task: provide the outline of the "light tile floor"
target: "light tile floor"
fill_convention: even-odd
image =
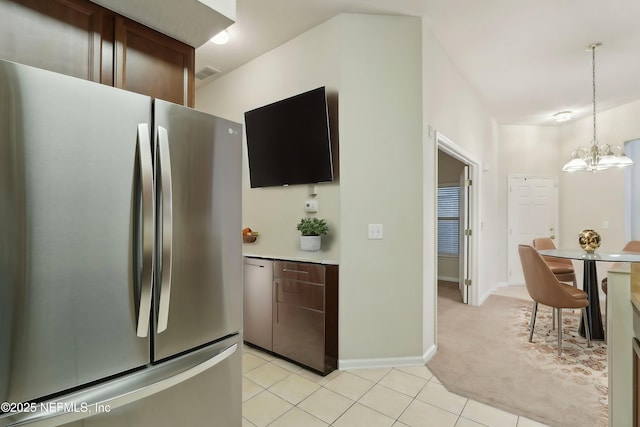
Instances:
[[[244,346],[243,359],[243,427],[321,427],[325,426],[350,427],[474,427],[482,426],[539,427],[544,425],[503,411],[449,392],[425,366],[335,371],[323,377],[249,346]]]

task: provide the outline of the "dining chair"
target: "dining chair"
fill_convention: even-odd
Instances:
[[[640,241],[636,240],[628,241],[621,251],[634,252],[640,252]],[[607,312],[607,303],[605,302],[604,318],[604,322],[605,342],[607,341],[607,319],[608,321]],[[608,287],[608,282],[607,277],[604,277],[601,282],[601,287],[604,294],[607,295]]]
[[[543,256],[543,259],[560,282],[572,282],[574,287],[577,287],[576,275],[572,261],[568,259],[548,257]],[[540,238],[533,239],[533,247],[537,250],[557,249],[552,239],[548,237]]]
[[[572,282],[574,287],[577,287],[576,275],[572,261],[568,259],[543,256],[545,262],[560,282]],[[557,249],[551,238],[547,237],[533,239],[533,246],[536,250]],[[552,317],[552,329],[555,329],[556,321],[556,314],[554,310]]]
[[[526,288],[533,301],[532,312],[530,326],[529,342],[532,343],[538,304],[548,305],[557,311],[558,323],[558,355],[562,354],[562,308],[580,308],[583,316],[588,347],[592,347],[586,309],[588,305],[588,297],[587,293],[577,288],[559,281],[557,277],[534,247],[527,245],[519,245],[518,250],[524,274]]]

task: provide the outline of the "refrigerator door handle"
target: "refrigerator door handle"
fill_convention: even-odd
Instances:
[[[134,373],[123,378],[116,378],[107,382],[86,388],[82,390],[39,403],[25,403],[24,407],[30,411],[4,414],[0,417],[0,426],[13,427],[27,426],[32,427],[48,427],[57,426],[85,419],[95,415],[113,411],[120,407],[136,402],[180,384],[196,376],[209,369],[214,369],[238,351],[237,336],[201,350],[139,372]]]
[[[161,207],[162,227],[161,254],[161,274],[157,330],[157,334],[166,330],[168,322],[171,287],[172,259],[172,190],[171,167],[168,132],[165,128],[158,126],[157,133],[157,142],[158,164],[160,174],[161,186],[161,197],[162,203]]]
[[[141,241],[142,253],[141,278],[137,319],[137,337],[144,337],[148,335],[152,297],[153,248],[154,242],[154,228],[153,183],[153,171],[151,153],[151,144],[148,124],[140,123],[137,130],[137,155],[139,163],[142,216],[142,226]]]

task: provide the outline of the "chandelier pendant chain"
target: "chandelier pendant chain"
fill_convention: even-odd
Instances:
[[[600,145],[597,140],[596,103],[596,74],[595,51],[597,48],[601,47],[601,43],[595,43],[588,46],[586,50],[591,51],[592,55],[592,93],[593,115],[593,137],[590,147],[579,147],[571,153],[571,158],[562,168],[563,171],[570,172],[582,170],[595,172],[601,170],[613,168],[625,167],[633,165],[633,160],[626,156],[621,146],[605,144]]]
[[[592,144],[597,146],[596,129],[596,85],[595,78],[596,80],[595,69],[596,65],[595,64],[595,51],[599,44],[600,43],[591,45],[592,57],[592,88],[593,94],[592,98],[593,108],[593,139]]]

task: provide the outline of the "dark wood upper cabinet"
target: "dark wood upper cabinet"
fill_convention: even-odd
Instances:
[[[156,31],[121,16],[88,0],[0,0],[0,58],[118,87],[191,107],[195,106],[195,78],[194,74],[195,54],[194,48]]]
[[[0,0],[0,57],[9,60],[101,83],[101,51],[103,24],[103,8],[86,0]]]
[[[194,60],[194,49],[187,45],[140,24],[123,17],[116,16],[115,24],[114,86],[156,97],[172,102],[189,106],[193,106],[195,102]]]

